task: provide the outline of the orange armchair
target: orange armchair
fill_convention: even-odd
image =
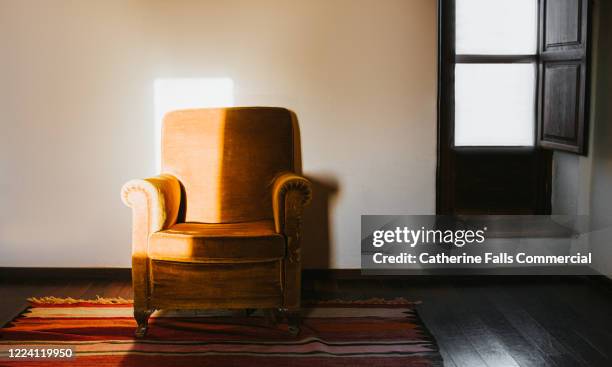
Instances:
[[[250,108],[200,109],[171,112],[165,117],[162,132],[162,174],[152,178],[128,181],[122,189],[122,200],[133,212],[132,249],[132,278],[134,293],[134,316],[138,325],[136,334],[139,338],[146,334],[148,318],[156,309],[257,308],[283,311],[289,316],[291,333],[299,332],[298,320],[295,316],[300,306],[301,274],[301,219],[303,208],[311,199],[310,182],[299,175],[299,135],[293,114],[286,109],[254,107]]]

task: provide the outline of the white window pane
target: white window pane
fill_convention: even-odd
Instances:
[[[456,0],[456,54],[535,54],[537,45],[537,0]]]
[[[455,71],[455,146],[533,146],[534,142],[535,116],[535,64],[456,64]]]

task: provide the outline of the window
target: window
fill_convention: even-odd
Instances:
[[[439,0],[439,75],[437,209],[438,214],[546,214],[550,212],[551,150],[561,150],[581,154],[587,153],[587,98],[590,0]]]
[[[455,59],[455,127],[454,146],[533,146],[535,141],[537,22],[537,0],[456,0]]]
[[[440,0],[441,6],[447,14],[443,45],[450,54],[443,67],[453,76],[440,86],[449,90],[447,94],[454,109],[449,116],[453,131],[451,145],[456,147],[485,146],[537,146],[586,154],[586,111],[588,68],[589,0]]]

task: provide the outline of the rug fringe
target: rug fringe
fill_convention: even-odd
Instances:
[[[69,297],[63,298],[51,296],[39,297],[32,297],[27,299],[30,303],[37,304],[52,304],[56,305],[63,304],[91,303],[96,304],[130,304],[134,301],[120,297],[101,297],[96,294],[96,299],[77,299]]]

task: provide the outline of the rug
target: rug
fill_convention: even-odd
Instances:
[[[418,318],[410,302],[404,300],[332,301],[314,303],[303,307],[301,333],[294,338],[288,333],[286,324],[272,324],[261,314],[237,316],[235,312],[205,311],[158,311],[151,316],[147,338],[136,340],[133,335],[136,324],[132,317],[132,305],[130,301],[119,299],[77,300],[47,297],[42,299],[31,299],[31,306],[13,321],[0,330],[0,366],[32,367],[37,366],[216,366],[284,366],[307,367],[334,366],[404,366],[425,367],[441,365],[441,358],[434,341]],[[16,350],[47,350],[48,354],[71,347],[74,356],[68,358],[27,356],[19,359],[14,357]]]

